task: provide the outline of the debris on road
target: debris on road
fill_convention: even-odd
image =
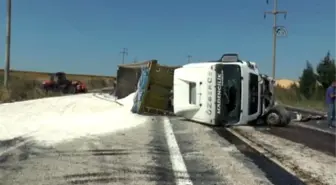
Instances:
[[[24,135],[45,144],[54,144],[66,140],[72,139],[89,135],[104,134],[136,126],[147,121],[148,118],[144,116],[133,114],[129,111],[131,107],[120,106],[120,105],[112,101],[95,97],[93,94],[78,95],[59,97],[41,99],[0,105],[0,140],[7,140]],[[124,99],[119,101],[126,102],[126,106],[129,98],[133,96],[129,96]],[[114,100],[112,96],[109,97]]]

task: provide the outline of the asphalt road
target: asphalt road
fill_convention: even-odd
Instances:
[[[231,139],[224,136],[223,130],[210,127],[170,117],[171,127],[174,133],[167,136],[165,121],[160,117],[156,117],[149,122],[132,129],[97,137],[85,137],[60,144],[51,148],[40,146],[33,142],[29,142],[0,157],[0,185],[44,185],[77,184],[101,184],[132,185],[136,184],[143,185],[179,185],[183,184],[206,185],[262,185],[274,184],[278,185],[303,184],[297,179],[289,175],[285,171],[268,161],[261,161],[260,156],[242,144],[237,143]],[[9,141],[2,141],[2,149],[9,147],[25,140],[21,138]],[[179,147],[173,147],[172,136],[174,136]],[[185,164],[186,171],[182,170]]]

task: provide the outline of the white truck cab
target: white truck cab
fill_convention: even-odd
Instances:
[[[173,89],[174,97],[173,102],[175,115],[184,117],[194,121],[215,125],[225,125],[223,126],[246,124],[257,120],[267,114],[274,105],[273,88],[274,80],[264,75],[260,75],[257,65],[253,62],[240,60],[237,54],[224,54],[220,60],[200,63],[193,63],[182,66],[174,71],[174,84]],[[279,115],[277,113],[275,120],[273,115],[273,122],[279,123]]]

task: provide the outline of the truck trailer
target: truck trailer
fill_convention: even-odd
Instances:
[[[140,114],[169,115],[174,115],[183,117],[192,121],[219,126],[227,126],[247,124],[253,125],[264,124],[268,124],[278,126],[287,126],[290,122],[290,115],[284,108],[276,103],[274,93],[275,82],[271,77],[261,74],[256,63],[240,59],[238,54],[234,53],[223,54],[219,60],[195,63],[191,63],[181,66],[163,66],[158,64],[157,60],[153,60],[137,64],[120,65],[117,74],[117,85],[115,94],[118,98],[122,98],[136,91],[132,112]]]

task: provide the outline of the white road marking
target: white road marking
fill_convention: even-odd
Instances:
[[[170,160],[172,164],[172,168],[174,172],[175,179],[176,185],[193,185],[193,184],[188,173],[187,169],[182,156],[177,142],[169,119],[166,116],[164,119],[164,127],[165,135],[169,150],[170,156]]]

